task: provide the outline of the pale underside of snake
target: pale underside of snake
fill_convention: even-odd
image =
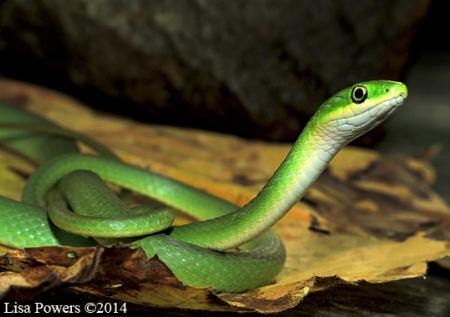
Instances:
[[[379,80],[360,83],[342,90],[321,104],[302,132],[284,160],[257,196],[241,208],[229,202],[164,176],[124,163],[103,146],[85,136],[58,126],[41,117],[5,104],[0,104],[0,143],[8,149],[19,153],[40,165],[28,180],[20,202],[0,197],[0,244],[18,248],[61,245],[80,246],[125,242],[134,248],[141,247],[149,259],[156,255],[181,282],[188,286],[235,292],[251,289],[273,282],[283,267],[285,260],[285,248],[279,237],[270,229],[301,197],[327,166],[336,153],[349,142],[375,127],[394,112],[407,96],[407,87],[399,82]],[[121,195],[112,190],[110,184],[150,197],[159,204],[131,207],[121,199]],[[174,210],[178,210],[199,220],[186,225],[172,226]],[[82,141],[97,151],[98,155],[80,154],[75,141]]]

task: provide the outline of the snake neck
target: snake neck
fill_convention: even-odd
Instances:
[[[317,126],[315,122],[311,121],[305,128],[303,132],[297,140],[284,160],[264,187],[257,196],[241,209],[239,218],[249,218],[251,222],[255,216],[259,219],[260,224],[258,227],[269,227],[274,224],[288,212],[293,206],[297,202],[301,199],[307,190],[316,180],[325,169],[330,161],[347,142],[343,139],[331,134],[326,127]],[[260,232],[255,228],[249,235],[256,235]]]
[[[348,141],[335,135],[326,127],[319,126],[312,119],[307,125],[280,166],[257,196],[244,206],[229,214],[206,221],[191,224],[175,228],[172,233],[173,237],[204,247],[220,250],[236,247],[256,237],[269,228],[287,213],[325,169],[329,162],[335,155]],[[201,238],[205,233],[216,232],[206,240]]]

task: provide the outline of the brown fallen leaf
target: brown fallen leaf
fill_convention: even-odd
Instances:
[[[70,284],[73,290],[145,305],[219,311],[256,311],[265,313],[285,310],[296,305],[311,292],[322,290],[341,283],[357,284],[362,281],[376,283],[421,276],[426,273],[426,262],[450,256],[450,211],[447,205],[431,188],[434,177],[433,170],[426,161],[406,156],[385,157],[377,152],[348,147],[336,156],[327,170],[293,209],[274,228],[285,241],[288,255],[286,265],[275,284],[238,294],[222,293],[182,286],[158,259],[147,261],[142,254],[124,247],[98,248],[93,251],[82,251],[59,248],[15,251],[1,258],[3,270],[0,274],[0,294],[4,294],[9,286],[30,289],[30,293],[44,290],[49,280]],[[194,130],[141,124],[128,120],[93,112],[66,96],[27,84],[3,80],[0,84],[0,99],[36,112],[61,124],[87,134],[108,146],[121,156],[125,161],[151,169],[197,187],[241,205],[253,197],[271,175],[289,149],[289,145],[245,141],[236,137]],[[27,174],[34,170],[30,164],[0,150],[0,194],[18,199]],[[68,261],[63,252],[76,252],[79,263]],[[30,279],[25,271],[42,266],[35,279]],[[18,258],[11,267],[4,264],[13,254]],[[180,217],[178,224],[189,220]],[[40,263],[35,266],[26,263]]]
[[[13,250],[0,257],[0,298],[5,297],[17,300],[25,300],[45,291],[65,283],[81,283],[91,280],[96,273],[99,256],[101,255],[102,249],[98,248],[92,248],[89,250],[85,248],[44,247],[42,248],[34,248],[23,250]],[[75,257],[68,257],[67,254],[75,254]]]

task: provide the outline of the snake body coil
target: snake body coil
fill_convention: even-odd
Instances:
[[[246,205],[240,208],[226,201],[164,176],[122,162],[107,149],[84,136],[59,127],[40,117],[0,103],[0,143],[41,164],[27,182],[21,203],[0,197],[0,243],[19,248],[27,247],[67,245],[80,246],[95,243],[92,238],[103,244],[114,243],[117,239],[135,237],[129,241],[133,247],[142,247],[149,258],[157,255],[169,268],[180,281],[189,286],[237,292],[258,287],[273,281],[284,265],[285,251],[282,241],[270,228],[298,201],[309,187],[319,176],[337,152],[350,141],[376,126],[389,116],[408,97],[405,84],[391,81],[371,81],[358,84],[343,90],[324,102],[315,113],[283,162],[258,195]],[[159,205],[131,208],[118,197],[105,182],[111,183],[154,199]],[[172,207],[200,220],[186,225],[170,227],[174,218]],[[96,149],[100,156],[81,155],[76,145],[77,139]],[[240,251],[226,251],[237,247]]]

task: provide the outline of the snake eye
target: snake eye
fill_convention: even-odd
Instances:
[[[351,98],[354,103],[359,103],[357,104],[364,102],[368,95],[368,92],[366,87],[360,85],[353,87],[351,94]]]

